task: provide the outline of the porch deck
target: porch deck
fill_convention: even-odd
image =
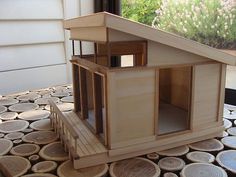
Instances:
[[[51,116],[51,122],[52,126],[57,134],[60,138],[64,145],[65,149],[69,151],[70,160],[74,161],[74,168],[78,169],[90,166],[106,163],[108,155],[108,150],[90,130],[84,125],[83,121],[79,119],[75,112],[72,111],[68,112],[61,112],[54,102],[50,101],[50,107],[52,115]]]
[[[71,111],[69,112],[63,113],[63,114],[70,124],[72,129],[73,128],[76,131],[78,135],[77,144],[77,154],[80,158],[92,155],[100,154],[101,153],[106,153],[108,150],[106,148],[98,139],[83,123],[73,111]]]

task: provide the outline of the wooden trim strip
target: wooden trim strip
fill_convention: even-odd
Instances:
[[[72,64],[72,68],[73,76],[72,74],[73,79],[73,83],[74,99],[74,111],[76,112],[81,111],[80,97],[79,84],[80,80],[79,82],[79,66]]]
[[[86,73],[86,69],[85,69],[81,67],[79,67],[79,81],[80,93],[81,109],[82,119],[87,119],[88,117],[88,107],[87,90],[87,86],[86,82],[87,84]]]
[[[97,75],[98,74],[93,74],[93,89],[94,101],[95,117],[95,130],[97,134],[99,134],[103,132],[103,122],[102,105],[102,81],[101,76]]]

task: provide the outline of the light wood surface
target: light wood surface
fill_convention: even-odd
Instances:
[[[57,105],[61,112],[66,112],[70,111],[74,109],[74,104],[72,103],[57,103]],[[51,106],[47,105],[45,107],[46,110],[50,111],[50,107]]]
[[[51,94],[53,98],[54,97],[59,97],[60,98],[69,96],[70,94],[66,92],[56,92]]]
[[[35,173],[45,173],[50,172],[56,169],[57,167],[57,163],[53,161],[43,161],[41,162],[40,162],[32,166],[31,170]]]
[[[178,177],[175,173],[169,172],[165,173],[164,173],[163,177]]]
[[[181,171],[180,176],[183,177],[192,177],[193,175],[197,177],[228,177],[228,176],[224,169],[223,169],[219,167],[211,164],[205,163],[193,163],[185,166],[183,170]]]
[[[220,164],[219,165],[235,174],[236,174],[236,151],[234,150],[228,150],[220,152],[216,157],[216,161]]]
[[[180,159],[182,158],[172,157],[164,157],[166,158],[161,158],[163,159],[159,160],[158,165],[159,166],[161,170],[168,171],[172,172],[182,170],[184,168],[185,164],[184,160]]]
[[[18,115],[18,113],[14,112],[5,112],[1,114],[0,115],[0,119],[3,120],[11,120],[15,119]]]
[[[159,177],[161,172],[159,167],[156,164],[149,160],[142,158],[132,158],[134,159],[129,159],[116,162],[112,163],[110,166],[109,172],[111,177],[117,177],[124,176],[129,177],[136,176],[155,177]]]
[[[22,138],[24,135],[24,133],[20,132],[13,132],[8,134],[7,134],[3,137],[6,139],[13,140]]]
[[[74,101],[73,96],[69,96],[61,98],[61,101],[64,102],[70,103],[74,103]]]
[[[106,164],[104,164],[96,166],[85,168],[77,170],[73,168],[73,163],[72,165],[71,161],[67,161],[63,163],[62,163],[57,170],[57,173],[59,177],[68,177],[66,176],[75,177],[105,177],[108,171],[108,165]]]
[[[191,93],[192,71],[192,66],[190,65],[188,66],[178,67],[164,68],[159,70],[159,78],[160,100],[164,101],[165,102],[187,111],[189,110],[190,99]]]
[[[34,173],[32,174],[28,174],[21,177],[56,177],[58,176],[48,173]]]
[[[50,114],[50,112],[46,110],[29,110],[31,111],[26,111],[19,114],[18,117],[20,119],[31,121],[43,119],[48,118]]]
[[[71,39],[79,40],[92,41],[106,42],[107,40],[107,29],[104,27],[99,27],[93,28],[89,27],[85,27],[80,29],[75,29],[71,31]]]
[[[95,29],[107,27],[112,29],[131,34],[136,36],[154,41],[160,43],[192,53],[222,62],[224,62],[228,64],[235,65],[236,61],[235,56],[229,54],[205,45],[196,42],[170,33],[158,30],[143,24],[128,20],[118,16],[104,12],[91,15],[68,20],[64,21],[64,27],[71,30],[73,35],[73,31],[77,31],[80,29],[89,28],[90,31],[87,30],[85,34],[84,32],[80,38],[86,37],[91,36],[95,38],[93,34]],[[104,37],[101,41],[107,41]],[[91,25],[93,23],[96,25]],[[78,38],[73,38],[76,39]]]
[[[17,140],[13,140],[13,144],[15,145],[18,145],[22,143],[23,142],[22,139],[15,139]]]
[[[236,106],[234,105],[226,104],[225,102],[224,106],[224,110],[225,109],[233,113],[233,111],[236,111]]]
[[[217,134],[217,138],[222,138],[228,136],[229,136],[228,132],[225,131],[221,132],[218,136]]]
[[[35,99],[35,103],[39,105],[45,105],[49,104],[48,100],[51,100],[57,103],[58,101],[59,103],[60,99],[56,97],[46,97],[48,98],[42,97],[44,98],[40,98],[36,100]]]
[[[185,146],[182,146],[166,150],[158,152],[156,152],[160,155],[165,156],[177,156],[175,157],[179,156],[182,156],[188,153],[189,151],[189,147],[187,145],[183,145]]]
[[[13,145],[12,141],[11,141],[7,139],[0,138],[0,156],[2,156],[6,154],[10,151],[13,146]]]
[[[6,135],[4,133],[0,133],[0,138],[2,138]]]
[[[0,114],[1,114],[7,111],[7,107],[6,107],[2,105],[0,105]]]
[[[236,127],[232,127],[228,129],[227,128],[227,132],[229,135],[236,136]]]
[[[23,141],[29,143],[33,143],[41,145],[47,144],[53,142],[57,140],[57,136],[55,132],[51,131],[34,131],[36,132],[32,132],[27,134],[23,137],[22,138]]]
[[[82,157],[94,155],[102,153],[106,153],[108,151],[104,146],[96,137],[82,122],[77,116],[74,112],[67,112],[69,113],[64,113],[65,116],[69,121],[71,125],[71,127],[74,127],[76,132],[78,133],[79,137],[77,141],[77,152],[78,156],[82,158]]]
[[[43,147],[40,151],[39,154],[42,158],[46,160],[59,161],[64,161],[68,159],[69,158],[68,153],[65,152],[63,147],[61,143],[59,142],[55,142],[48,144]]]
[[[232,122],[229,120],[224,118],[223,121],[224,126],[225,130],[230,128],[231,126],[232,128]]]
[[[185,50],[180,50],[176,48],[159,43],[157,43],[151,40],[149,40],[148,43],[148,66],[160,66],[175,65],[192,64],[203,63],[212,61],[208,58],[202,57],[198,55],[193,54],[188,52],[183,51]],[[158,48],[160,50],[155,50]]]
[[[198,151],[195,151],[191,152],[186,155],[187,159],[191,161],[191,162],[195,162],[208,163],[213,163],[215,161],[215,157],[211,154],[206,152]]]
[[[189,145],[190,148],[194,150],[201,151],[210,152],[219,151],[223,149],[224,147],[222,143],[218,140],[214,139],[210,139],[206,140],[190,144]]]
[[[125,41],[137,41],[144,40],[144,38],[138,37],[134,35],[123,32],[118,31],[120,30],[115,30],[108,28],[108,37],[110,42]]]
[[[8,109],[11,111],[18,112],[22,112],[32,110],[34,110],[40,107],[36,104],[34,103],[16,103],[18,104],[11,105]]]
[[[17,99],[21,101],[33,101],[41,97],[42,96],[36,93],[29,93],[27,94],[18,96]]]
[[[10,173],[11,177],[19,177],[25,174],[31,167],[31,166],[30,162],[26,159],[22,157],[16,156],[12,156],[9,155],[5,156],[0,156],[0,164]]]
[[[35,130],[52,130],[50,119],[45,119],[41,120],[35,121],[34,122],[30,124],[30,127]]]
[[[39,162],[40,160],[40,156],[36,154],[29,156],[28,159],[31,163],[33,165]]]
[[[227,136],[229,137],[225,137],[221,139],[221,142],[227,147],[232,149],[236,149],[236,136]]]
[[[39,145],[35,144],[31,144],[25,143],[27,144],[21,144],[16,146],[11,149],[10,153],[13,155],[25,157],[38,153],[40,149]]]
[[[21,131],[25,129],[29,126],[29,123],[27,121],[21,120],[8,120],[10,121],[6,121],[0,124],[0,132],[5,133],[9,133]]]
[[[0,105],[5,106],[10,106],[15,104],[19,102],[19,100],[12,98],[1,98],[0,101]]]
[[[21,131],[22,132],[26,134],[33,132],[33,129],[29,128],[27,128]]]
[[[190,121],[190,117],[189,116],[188,111],[181,108],[172,104],[164,103],[160,101],[159,104],[159,108],[158,113],[159,111],[158,117],[158,121],[156,121],[157,133],[158,135],[162,135],[169,134],[171,133],[184,131],[189,129],[189,125],[188,122]],[[175,122],[175,124],[171,124],[170,122]]]
[[[157,162],[159,159],[159,155],[158,154],[154,152],[155,153],[150,153],[145,156],[150,160],[154,162]]]
[[[126,146],[137,143],[137,142],[142,143],[146,141],[150,140],[150,137],[155,135],[154,127],[155,95],[155,70],[141,70],[137,71],[126,71],[115,73],[108,74],[107,81],[109,83],[108,92],[108,117],[110,117],[109,122],[108,130],[110,139],[110,144],[111,148],[116,148],[120,146],[123,147],[122,142],[126,143]],[[123,122],[126,122],[127,125],[132,124],[132,126],[124,126]],[[133,123],[135,120],[135,124]],[[142,87],[139,86],[142,85]]]
[[[224,113],[223,117],[230,120],[235,120],[236,118],[236,112],[235,111],[231,112],[227,111],[229,112],[224,112]]]
[[[194,90],[193,88],[192,111],[192,123],[193,129],[205,129],[211,126],[215,125],[213,124],[218,122],[219,97],[220,91],[220,86],[219,88],[221,75],[220,74],[221,65],[219,64],[210,64],[208,65],[198,65],[194,67],[194,73],[193,84]]]

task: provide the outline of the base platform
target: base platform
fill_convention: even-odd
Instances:
[[[61,112],[53,102],[50,102],[51,108],[51,122],[54,129],[60,138],[66,150],[68,150],[75,169],[84,168],[97,165],[116,161],[134,157],[168,149],[187,144],[215,137],[221,132],[223,131],[223,126],[219,128],[219,126],[205,130],[195,132],[189,131],[191,130],[186,131],[173,134],[169,135],[157,136],[152,140],[148,142],[110,149],[104,146],[102,142],[87,128],[83,121],[79,118],[77,114],[72,111],[64,113]]]

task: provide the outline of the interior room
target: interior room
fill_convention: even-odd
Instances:
[[[159,70],[159,101],[158,126],[158,130],[157,134],[160,135],[172,133],[180,131],[189,130],[190,116],[191,87],[191,83],[192,69],[190,65],[186,67],[165,68]]]

